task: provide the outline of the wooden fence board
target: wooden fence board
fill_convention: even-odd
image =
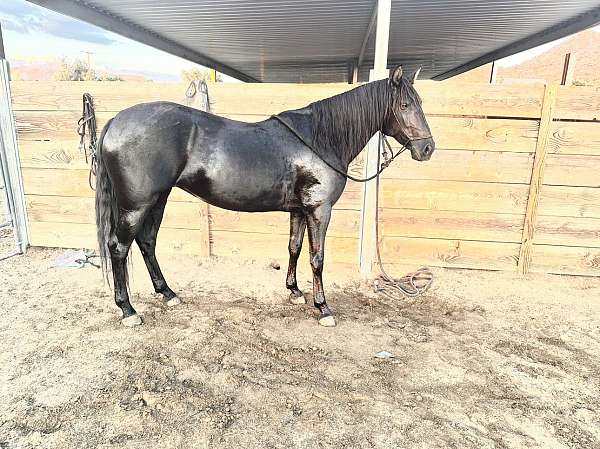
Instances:
[[[538,131],[538,121],[532,120],[493,119],[455,117],[428,116],[427,120],[436,143],[436,147],[440,149],[457,149],[479,151],[526,152],[530,153],[534,152]]]
[[[600,247],[600,219],[596,218],[555,217],[550,216],[539,216],[534,242],[537,244],[554,245],[571,246],[592,247],[596,248]]]
[[[30,225],[31,235],[31,245],[36,246],[75,248],[96,248],[96,227],[91,224],[48,222],[41,222],[31,221]],[[161,228],[158,235],[157,246],[157,253],[197,255],[204,256],[208,255],[208,249],[204,243],[206,235],[200,230]]]
[[[600,157],[596,156],[582,155],[574,155],[548,154],[546,160],[546,166],[544,178],[544,183],[551,185],[575,186],[586,187],[600,187]]]
[[[509,270],[516,270],[519,249],[519,245],[514,243],[506,243],[433,239],[397,237],[385,237],[382,242],[382,257],[384,264],[415,264],[446,267]]]
[[[383,209],[381,216],[383,234],[386,238],[394,236],[431,238],[460,240],[462,239],[501,242],[520,242],[524,218],[524,214],[504,214],[473,212],[392,209]]]
[[[548,153],[583,155],[591,155],[600,156],[600,122],[576,122],[554,121],[551,126],[551,134],[548,146]]]
[[[28,168],[24,167],[22,170],[25,189],[26,194],[35,195],[47,195],[73,197],[94,197],[95,193],[88,185],[89,170],[85,169],[44,169]],[[178,201],[199,202],[201,201],[190,194],[178,188],[174,188],[169,198],[170,201]]]
[[[77,125],[78,121],[81,116],[81,111],[77,112],[73,111],[17,111],[15,114],[18,136],[20,141],[39,141],[58,140],[79,142],[79,136],[77,132]],[[115,113],[107,112],[96,112],[98,135],[108,120],[114,117]]]
[[[26,195],[26,200],[28,215],[31,221],[66,223],[95,224],[95,214],[94,197],[71,197],[36,195]],[[178,229],[204,229],[203,220],[207,220],[205,203],[196,202],[179,202],[169,201],[165,210],[162,227]]]
[[[89,162],[86,162],[84,154],[79,150],[79,142],[74,140],[62,141],[35,141],[19,140],[19,146],[21,162],[21,166],[25,168],[45,169],[50,168],[71,169],[88,170],[90,165]]]
[[[398,158],[382,175],[384,179],[398,179],[411,180],[415,179],[426,180],[495,182],[528,184],[530,179],[533,156],[527,153],[481,152],[477,151],[441,150],[434,153],[431,160],[426,162],[413,161],[409,156]]]
[[[381,206],[385,208],[399,208],[458,211],[469,212],[511,213],[524,214],[527,200],[528,186],[521,184],[508,184],[484,182],[413,180],[405,182],[397,182],[393,180],[385,180],[381,187]]]
[[[288,236],[221,231],[212,231],[211,236],[211,254],[218,256],[238,256],[258,259],[275,258],[282,264],[287,262],[288,256]],[[348,257],[358,252],[358,239],[337,237],[332,236],[327,238],[325,249],[325,263],[339,263],[357,265],[357,257]],[[308,262],[308,244],[305,244],[302,251],[301,260],[303,264]]]
[[[544,185],[541,191],[539,210],[539,215],[575,217],[600,218],[600,189],[596,188],[584,187],[560,186]]]
[[[558,86],[558,95],[555,116],[556,119],[561,119],[596,120],[600,120],[600,88],[594,87],[574,87]]]
[[[13,101],[13,110],[18,111],[69,111],[82,112],[82,94],[88,91],[94,98],[96,111],[120,111],[137,103],[155,101],[173,101],[180,102],[184,101],[187,84],[179,83],[139,82],[64,82],[60,81],[48,82],[12,81],[11,90]]]
[[[578,275],[600,276],[600,249],[596,248],[574,247],[542,245],[534,244],[533,252],[532,271],[537,272]]]

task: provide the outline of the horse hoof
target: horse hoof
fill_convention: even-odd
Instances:
[[[140,316],[136,314],[134,314],[129,316],[122,319],[122,324],[126,327],[134,327],[142,324],[142,320]]]
[[[292,293],[291,292],[289,300],[291,304],[297,305],[306,304],[306,300],[303,294],[302,294],[299,296],[297,296]]]
[[[181,300],[176,296],[166,301],[165,302],[165,303],[167,307],[173,307],[177,305],[181,304]]]
[[[330,315],[322,317],[319,319],[319,323],[321,326],[328,327],[335,327],[336,325],[336,323],[334,317]]]

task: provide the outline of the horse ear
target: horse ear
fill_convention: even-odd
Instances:
[[[414,84],[414,83],[417,79],[420,72],[422,68],[421,65],[414,73],[411,80],[411,83]]]
[[[401,65],[400,65],[395,68],[392,71],[389,76],[389,80],[392,85],[395,86],[399,86],[401,82],[401,79],[403,74],[403,70]]]

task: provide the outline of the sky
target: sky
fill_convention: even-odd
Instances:
[[[93,66],[99,69],[109,69],[110,72],[142,74],[151,79],[164,81],[179,80],[182,70],[201,66],[86,23],[54,12],[22,0],[0,0],[0,16],[6,56],[9,61],[25,61],[54,60],[65,56],[69,61],[77,58],[84,59],[88,56],[83,52],[92,52]]]
[[[116,34],[29,3],[24,0],[0,0],[0,22],[2,26],[6,56],[10,62],[55,60],[62,57],[72,60],[77,58],[84,59],[87,52],[92,52],[92,60],[94,68],[114,73],[124,73],[139,74],[158,81],[179,81],[182,70],[200,66],[180,58],[120,36]],[[498,61],[499,66],[509,66],[517,64],[533,57],[560,43],[563,40],[558,40]],[[226,81],[232,79],[225,76]],[[600,31],[600,25],[595,30]]]

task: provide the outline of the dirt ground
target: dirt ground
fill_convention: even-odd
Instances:
[[[108,287],[103,284],[98,270],[89,266],[80,270],[49,268],[61,250],[31,249],[27,255],[0,262],[0,297],[4,306],[0,318],[0,448],[371,448],[600,448],[600,279],[535,275],[523,279],[512,273],[435,269],[436,283],[427,295],[415,300],[392,300],[376,296],[352,274],[326,265],[328,298],[337,315],[337,328],[319,327],[312,306],[293,306],[287,302],[283,269],[277,272],[264,261],[160,257],[167,279],[185,303],[168,311],[153,294],[139,255],[134,256],[133,303],[146,323],[134,329],[122,327]],[[300,272],[301,288],[310,291],[307,269]],[[386,350],[396,357],[378,360],[374,354]]]

